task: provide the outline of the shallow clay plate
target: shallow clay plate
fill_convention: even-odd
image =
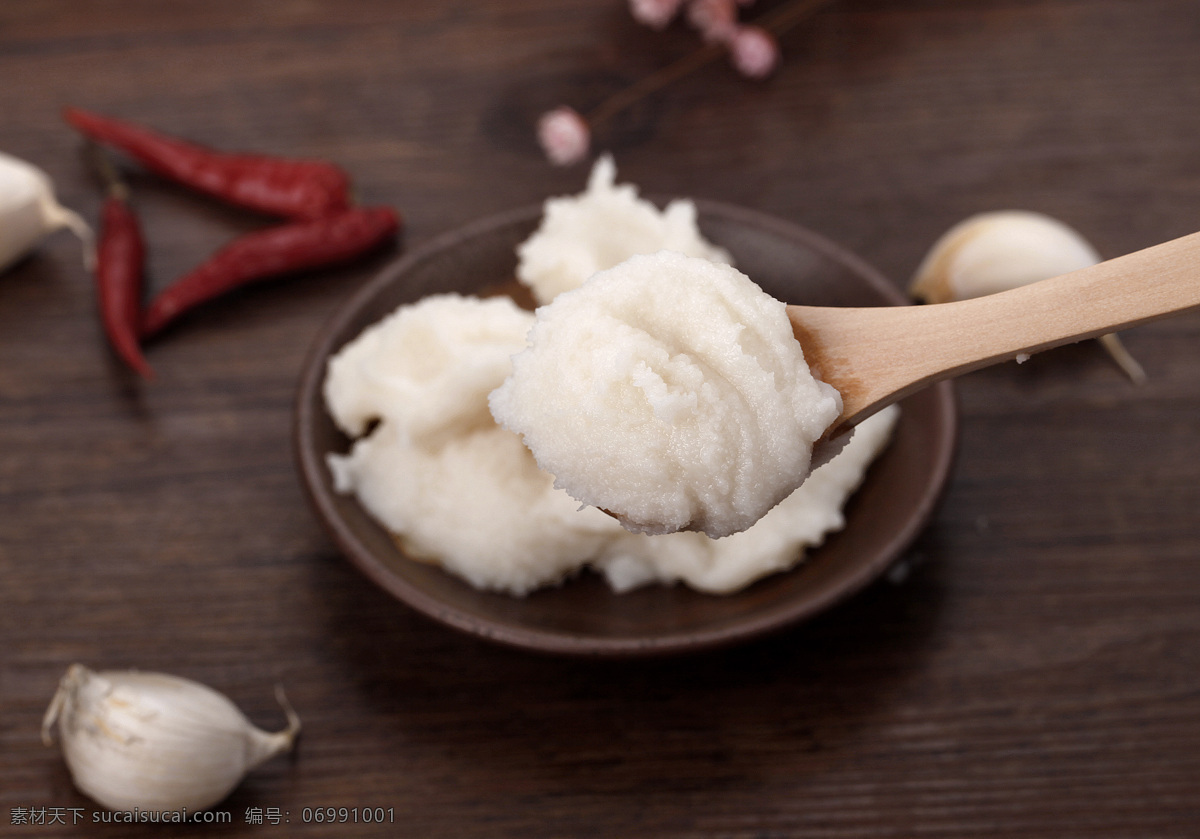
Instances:
[[[298,394],[295,440],[300,476],[315,508],[339,547],[369,578],[407,605],[451,627],[507,645],[555,653],[591,655],[646,655],[672,653],[732,644],[802,621],[838,603],[879,577],[902,553],[925,524],[948,477],[956,438],[956,409],[950,383],[935,386],[905,400],[891,445],[873,465],[846,509],[847,527],[829,538],[792,571],[773,575],[732,596],[699,594],[683,586],[653,586],[622,595],[613,594],[599,576],[589,571],[559,586],[519,598],[476,590],[438,567],[408,558],[352,497],[335,494],[324,455],[350,447],[324,409],[321,393],[328,357],[395,307],[442,291],[479,294],[515,291],[515,247],[537,227],[542,208],[532,207],[488,219],[438,239],[400,259],[354,295],[320,332],[303,371]],[[810,231],[755,212],[711,202],[696,201],[703,234],[732,253],[737,266],[776,298],[791,303],[834,306],[867,306],[905,303],[902,293],[869,266]]]

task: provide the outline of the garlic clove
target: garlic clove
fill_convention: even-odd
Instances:
[[[1005,291],[1091,266],[1101,261],[1100,255],[1084,237],[1068,225],[1044,214],[1030,211],[1007,210],[976,214],[953,226],[935,242],[920,264],[910,284],[909,292],[914,299],[934,304],[974,298]],[[1145,382],[1145,372],[1114,334],[1097,339],[1134,383]]]
[[[95,252],[94,235],[88,224],[76,213],[60,205],[55,197],[52,182],[42,170],[16,157],[0,152],[0,272],[4,271],[32,250],[48,235],[62,229],[69,229],[83,242],[85,267],[90,271],[94,267]]]
[[[279,691],[278,695],[289,720],[286,729],[275,734],[257,729],[227,697],[197,682],[165,674],[134,671],[94,672],[76,663],[64,675],[43,720],[42,737],[50,745],[55,724],[65,760],[77,788],[102,805],[114,810],[176,811],[206,809],[224,799],[251,769],[273,756],[291,748],[301,723]]]
[[[1009,210],[977,214],[954,226],[935,242],[915,274],[910,290],[914,297],[933,303],[972,298],[1007,290],[1090,266],[1102,261],[1099,254],[1081,235],[1067,225],[1041,213]]]

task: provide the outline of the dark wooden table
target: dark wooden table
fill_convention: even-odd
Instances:
[[[76,243],[59,234],[0,280],[0,834],[31,837],[172,835],[166,828],[90,825],[93,804],[74,789],[58,752],[39,743],[40,715],[68,664],[171,671],[221,688],[265,728],[283,725],[271,688],[282,681],[306,725],[297,755],[265,764],[220,806],[232,823],[179,831],[191,836],[717,837],[1180,837],[1200,835],[1200,320],[1191,314],[1126,333],[1150,380],[1133,387],[1093,343],[974,373],[960,381],[961,437],[955,472],[939,509],[896,575],[811,623],[741,648],[677,659],[618,662],[555,659],[499,648],[435,625],[385,596],[340,557],[304,501],[289,443],[297,372],[316,331],[346,297],[396,255],[391,250],[350,266],[248,289],[194,316],[149,350],[157,381],[135,381],[106,349]],[[621,175],[651,192],[712,198],[759,209],[822,231],[903,284],[934,237],[971,212],[1016,207],[1043,211],[1073,224],[1110,256],[1200,229],[1200,4],[1190,0],[842,0],[786,35],[784,67],[765,84],[744,82],[720,60],[663,90],[598,132],[597,147],[615,152]],[[67,103],[125,116],[214,146],[335,159],[352,173],[362,202],[395,205],[408,220],[402,251],[479,217],[581,188],[587,168],[554,169],[540,157],[531,130],[540,111],[563,102],[584,108],[696,48],[684,27],[657,34],[634,23],[620,0],[508,0],[426,3],[373,0],[112,0],[102,3],[5,0],[0,14],[0,149],[45,168],[66,204],[95,220],[102,195],[59,111]],[[131,172],[157,288],[260,220]],[[386,807],[396,822],[385,827],[303,823],[305,807]],[[13,825],[14,812],[36,809],[82,816],[77,825]],[[290,814],[287,826],[246,822],[273,809]]]

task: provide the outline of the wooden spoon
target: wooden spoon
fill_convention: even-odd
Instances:
[[[1064,275],[984,297],[933,305],[861,308],[787,306],[794,333],[814,374],[837,389],[843,397],[843,413],[824,435],[831,438],[888,405],[930,384],[1023,355],[1094,337],[1200,307],[1200,232]]]

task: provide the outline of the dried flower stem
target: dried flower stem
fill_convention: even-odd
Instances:
[[[602,124],[633,104],[695,71],[726,54],[727,46],[721,43],[713,43],[702,47],[644,78],[627,88],[611,96],[583,116],[590,127],[595,127]],[[754,22],[777,38],[803,20],[814,14],[834,0],[793,0],[770,13],[764,14]]]

